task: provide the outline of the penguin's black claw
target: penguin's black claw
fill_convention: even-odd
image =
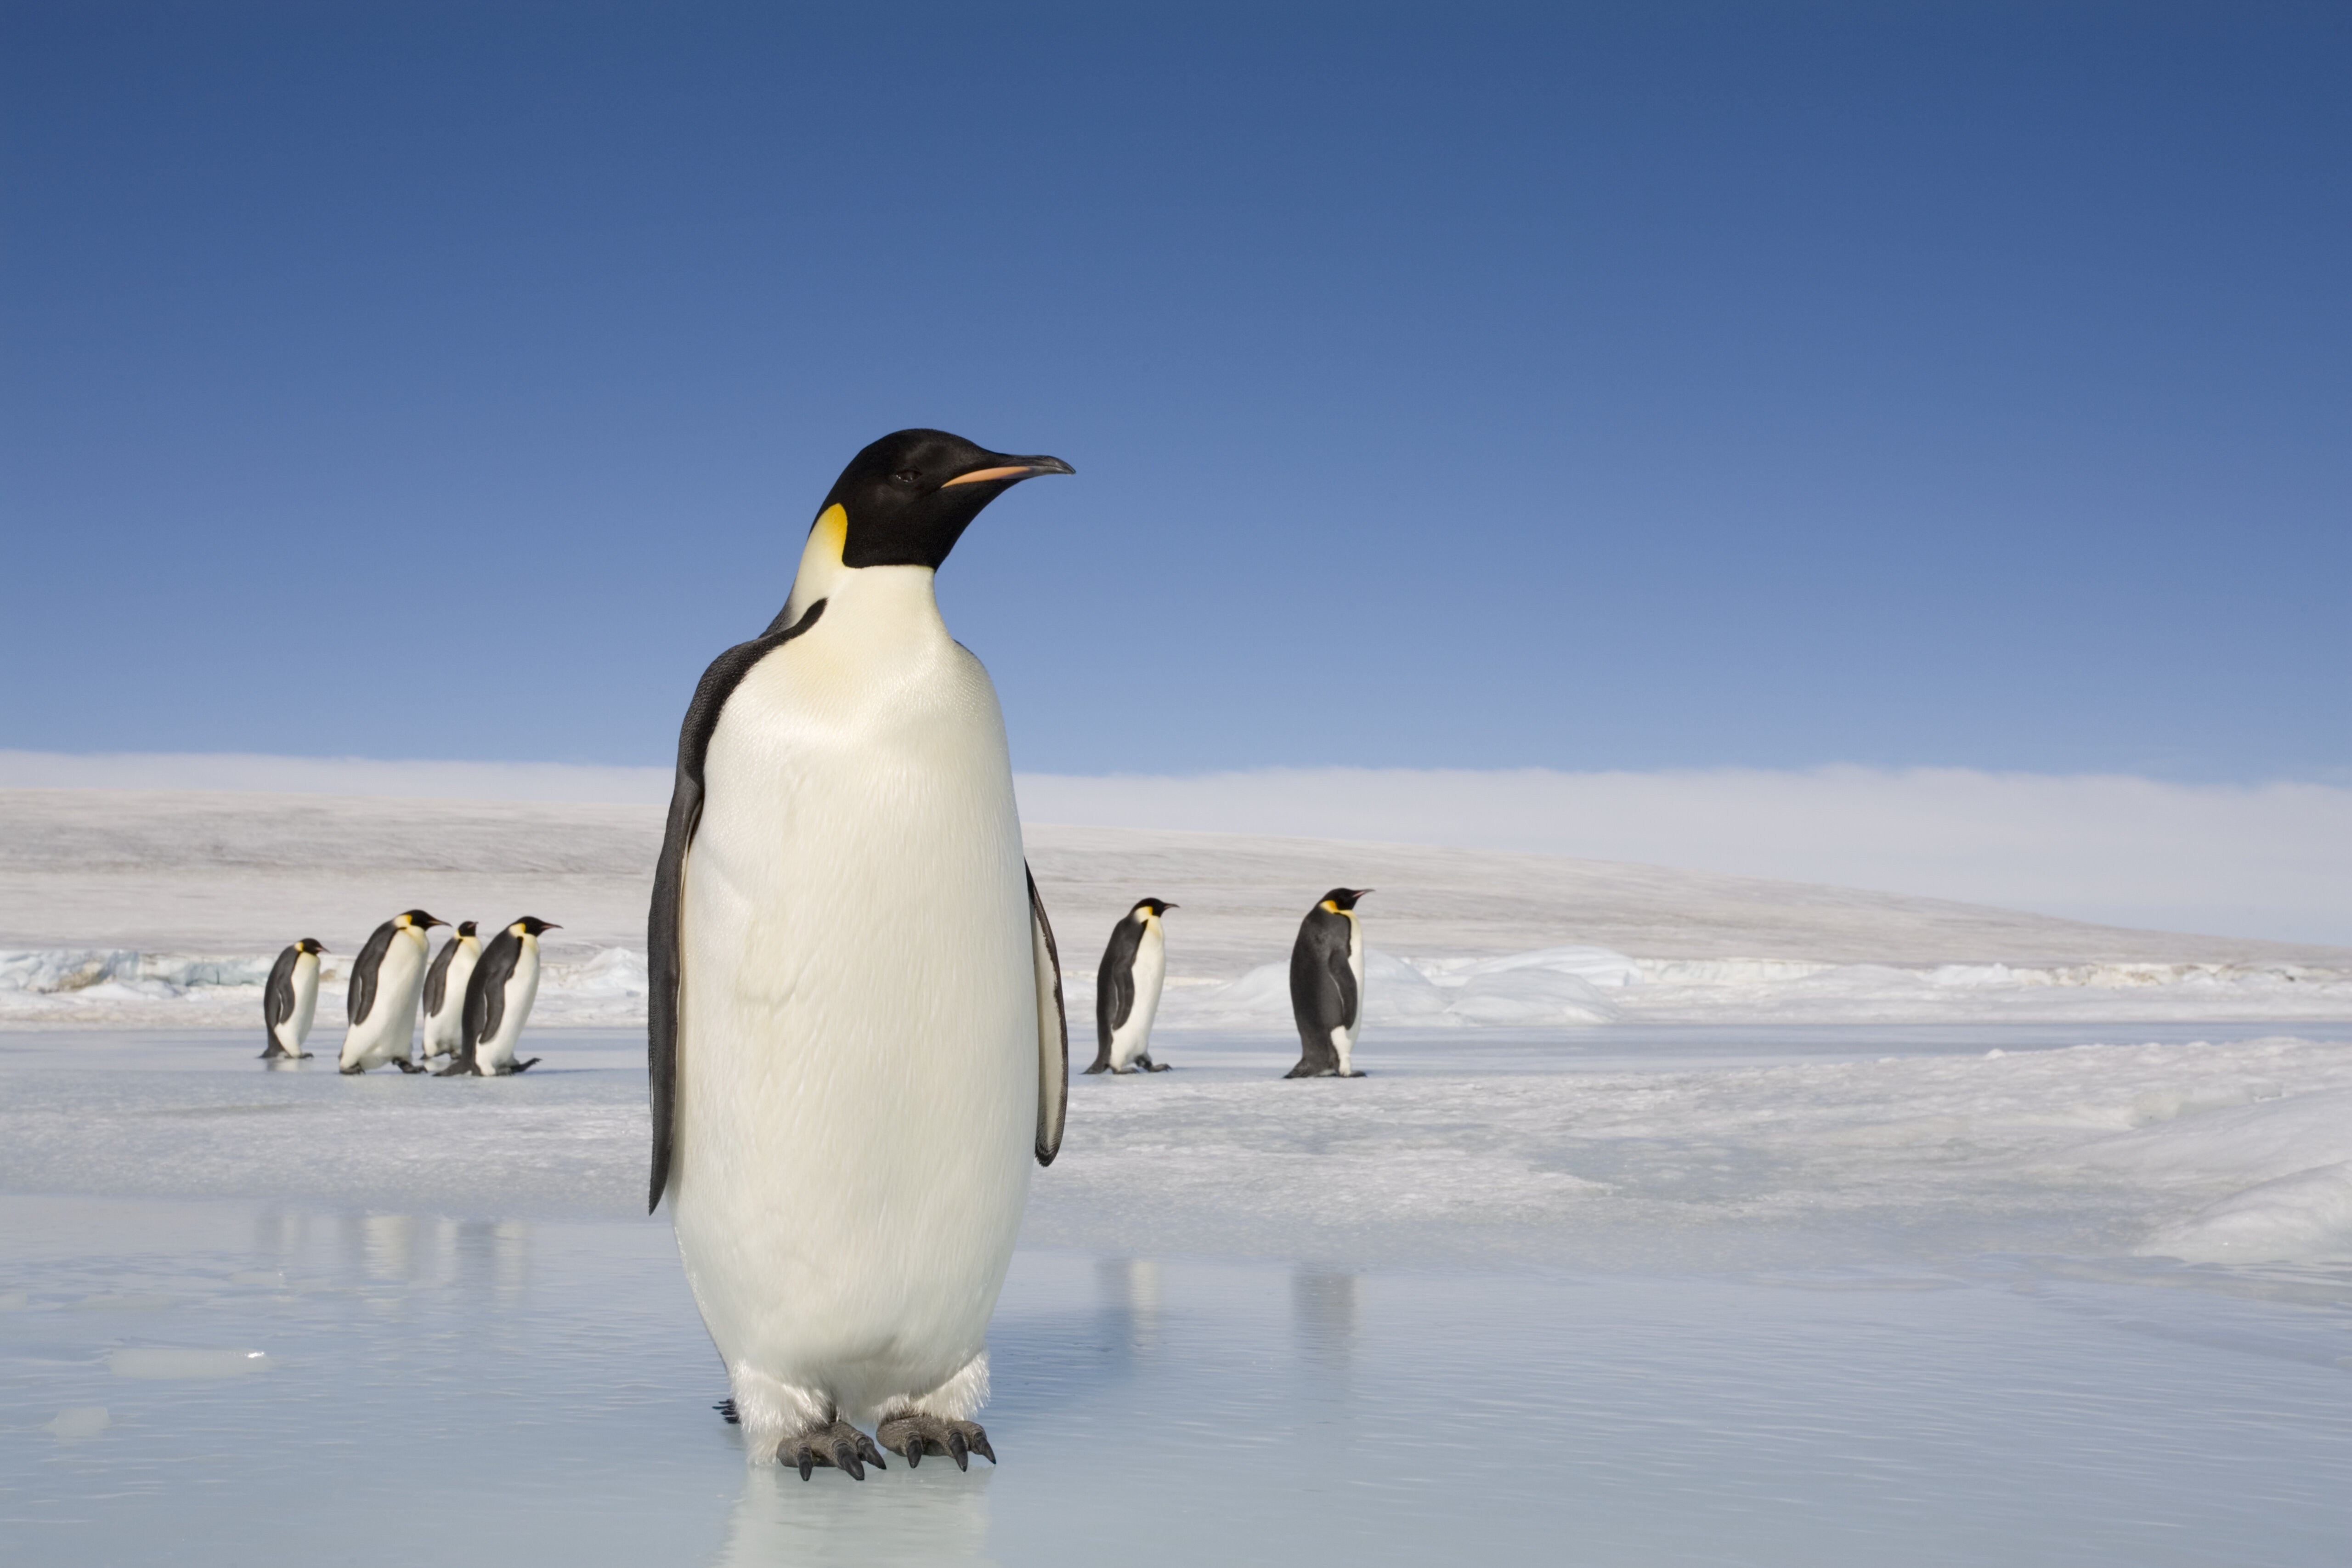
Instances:
[[[877,1426],[877,1434],[884,1447],[905,1457],[913,1468],[926,1454],[943,1454],[953,1459],[960,1470],[968,1468],[968,1454],[978,1453],[993,1463],[997,1462],[983,1428],[977,1423],[962,1420],[949,1420],[924,1414],[907,1414],[887,1419]]]
[[[1098,1062],[1084,1069],[1085,1074],[1089,1076],[1103,1073],[1109,1070],[1109,1066],[1108,1062]]]
[[[453,1062],[450,1066],[440,1069],[435,1076],[446,1077],[454,1076],[473,1076],[476,1069],[469,1064],[459,1062]]]
[[[730,1397],[722,1400],[711,1408],[720,1414],[728,1425],[740,1425],[740,1417],[733,1399]]]
[[[826,1426],[811,1429],[781,1444],[777,1455],[779,1464],[797,1468],[803,1481],[810,1479],[816,1467],[838,1468],[858,1481],[865,1479],[865,1466],[871,1463],[877,1469],[887,1468],[873,1440],[847,1423],[837,1420]]]
[[[1163,1072],[1171,1069],[1168,1064],[1154,1063],[1148,1056],[1141,1058],[1139,1064],[1144,1069],[1150,1072]]]
[[[423,1073],[428,1070],[424,1067],[404,1058],[394,1058],[393,1062],[403,1073],[411,1075]]]
[[[510,1069],[510,1073],[520,1074],[537,1064],[541,1058],[534,1058],[516,1063]]]

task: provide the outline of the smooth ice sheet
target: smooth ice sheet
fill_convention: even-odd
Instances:
[[[1376,1270],[1024,1252],[993,1329],[998,1394],[986,1417],[1003,1466],[961,1475],[943,1458],[868,1478],[745,1469],[735,1434],[709,1408],[724,1387],[658,1222],[459,1221],[267,1202],[0,1199],[10,1289],[0,1314],[0,1554],[17,1562],[467,1563],[1118,1563],[1531,1561],[1592,1563],[2331,1564],[2340,1562],[2352,1442],[2342,1280],[2237,1293],[2230,1277],[2175,1267],[1983,1257],[1952,1268],[1674,1277],[1536,1270]]]

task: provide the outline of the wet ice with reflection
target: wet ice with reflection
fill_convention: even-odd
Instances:
[[[709,1408],[725,1389],[661,1221],[549,1197],[608,1154],[600,1120],[643,1089],[624,1064],[499,1098],[431,1100],[399,1079],[366,1090],[403,1131],[369,1147],[332,1150],[325,1195],[0,1197],[0,1558],[29,1562],[173,1557],[190,1563],[1160,1563],[1345,1556],[1369,1563],[1461,1557],[1619,1563],[2338,1563],[2352,1452],[2352,1278],[2338,1265],[2223,1268],[2119,1256],[1987,1250],[2010,1236],[2047,1189],[1955,1173],[1967,1152],[1874,1165],[1868,1135],[1907,1106],[1949,1104],[1973,1079],[1958,1066],[1714,1079],[1679,1067],[1645,1087],[1617,1063],[1561,1102],[1660,1130],[1622,1154],[1623,1173],[1712,1237],[1738,1220],[1716,1192],[1751,1178],[1702,1163],[1733,1119],[1673,1146],[1670,1115],[1734,1102],[1739,1080],[1779,1095],[1741,1157],[1836,1196],[1885,1170],[1937,1200],[1900,1245],[1851,1245],[1885,1210],[1841,1203],[1762,1263],[1725,1247],[1679,1268],[1559,1264],[1560,1250],[1489,1257],[1386,1226],[1411,1214],[1351,1143],[1381,1116],[1427,1160],[1510,1161],[1537,1144],[1469,1138],[1454,1109],[1491,1091],[1437,1075],[1426,1093],[1303,1101],[1305,1136],[1347,1155],[1317,1167],[1276,1123],[1252,1146],[1250,1063],[1220,1069],[1203,1047],[1172,1095],[1082,1086],[1082,1110],[1134,1142],[1216,1131],[1252,1161],[1252,1193],[1136,1181],[1152,1169],[1104,1141],[1101,1173],[1062,1188],[1016,1261],[992,1331],[996,1396],[984,1415],[1004,1466],[893,1465],[866,1483],[745,1468],[737,1436]],[[267,1171],[294,1166],[320,1129],[353,1125],[345,1084],[288,1079],[289,1112],[201,1118],[142,1112],[251,1102],[248,1080],[177,1085],[93,1067],[124,1087],[64,1082],[15,1100],[20,1119],[96,1104],[215,1173],[240,1148]],[[1516,1095],[1554,1095],[1504,1041],[1470,1067]],[[446,1162],[487,1150],[496,1182],[446,1180],[421,1131]],[[1234,1241],[1223,1260],[1155,1245],[1169,1234]],[[1818,1163],[1782,1152],[1815,1131],[1848,1137]],[[250,1374],[155,1376],[134,1369],[245,1365]],[[2143,1078],[2176,1070],[2147,1054],[2113,1058]],[[1809,1111],[1796,1089],[1852,1083]],[[2145,1083],[2100,1090],[2128,1113]],[[1318,1187],[1273,1184],[1301,1169],[1330,1174]],[[565,1107],[600,1109],[562,1140]],[[1579,1223],[1574,1203],[1527,1223]]]

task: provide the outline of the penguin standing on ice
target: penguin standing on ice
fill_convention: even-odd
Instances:
[[[423,994],[423,1058],[428,1062],[439,1056],[455,1056],[462,1044],[464,1006],[467,982],[482,953],[475,921],[460,921],[450,939],[435,956],[428,970]]]
[[[528,1070],[541,1059],[516,1060],[516,1046],[535,1000],[541,971],[540,934],[560,926],[526,915],[510,923],[486,946],[467,982],[463,1003],[463,1031],[454,1061],[437,1076],[506,1076]]]
[[[1152,1072],[1168,1070],[1150,1058],[1150,1035],[1161,993],[1165,972],[1165,945],[1160,916],[1177,906],[1150,898],[1140,900],[1115,926],[1098,971],[1096,1006],[1099,1054],[1086,1073],[1131,1074],[1139,1068]]]
[[[425,1070],[409,1058],[426,965],[427,930],[448,923],[414,908],[377,926],[353,963],[347,998],[348,1028],[340,1056],[339,1070],[347,1075],[362,1073],[373,1067],[391,1063],[408,1074]]]
[[[314,1019],[320,973],[320,955],[327,951],[316,939],[305,937],[283,950],[275,962],[265,988],[264,1004],[266,1047],[260,1059],[307,1059],[312,1055],[302,1048]]]
[[[652,1205],[667,1194],[688,1279],[724,1364],[752,1463],[837,1467],[860,1480],[887,1447],[907,1458],[995,1456],[974,1415],[988,1394],[987,1325],[1009,1266],[1034,1161],[1049,1164],[1059,1148],[1066,1089],[1066,1037],[1054,938],[1024,859],[1001,707],[984,668],[943,626],[933,576],[964,530],[992,500],[1032,476],[1074,472],[1059,458],[1001,455],[937,429],[886,436],[853,458],[816,512],[786,605],[762,636],[724,652],[703,676],[686,717],[649,921]]]
[[[1360,1031],[1364,982],[1364,950],[1355,903],[1374,889],[1335,889],[1328,892],[1304,918],[1291,956],[1289,981],[1296,1023],[1302,1041],[1302,1058],[1286,1077],[1364,1077],[1351,1067],[1351,1053]]]

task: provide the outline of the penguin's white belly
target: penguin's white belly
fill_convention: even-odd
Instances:
[[[1331,1041],[1339,1061],[1339,1071],[1343,1076],[1350,1073],[1352,1048],[1360,1032],[1366,1002],[1364,984],[1364,950],[1360,924],[1350,911],[1349,962],[1357,1002],[1354,1023],[1333,1028]]]
[[[846,1419],[869,1420],[963,1373],[968,1405],[984,1394],[984,1337],[1025,1205],[1037,1110],[1036,1004],[1024,858],[1002,720],[986,672],[939,626],[924,573],[919,609],[835,601],[814,629],[754,668],[730,697],[707,753],[705,808],[687,861],[683,895],[674,1220],[689,1281],[731,1379],[754,1447],[834,1405]],[[856,574],[858,589],[899,588],[879,567]]]
[[[318,958],[306,952],[297,958],[290,979],[293,1000],[292,1013],[277,1026],[276,1036],[278,1044],[291,1054],[299,1055],[315,1019],[319,976]]]
[[[513,972],[507,978],[499,1025],[491,1036],[477,1043],[477,1071],[488,1074],[510,1068],[517,1058],[517,1045],[533,1005],[539,984],[541,963],[534,944],[527,942]]]
[[[464,1001],[467,983],[478,959],[478,952],[463,945],[451,959],[444,978],[441,1010],[425,1014],[423,1031],[425,1056],[453,1054],[462,1047]]]
[[[341,1054],[341,1066],[375,1067],[409,1057],[426,965],[422,932],[410,928],[396,932],[380,965],[373,1002],[365,1022],[351,1026]]]
[[[1165,970],[1165,941],[1155,922],[1148,925],[1140,937],[1131,969],[1134,994],[1128,1020],[1112,1032],[1110,1064],[1113,1072],[1125,1073],[1149,1050],[1150,1030],[1163,987]]]

